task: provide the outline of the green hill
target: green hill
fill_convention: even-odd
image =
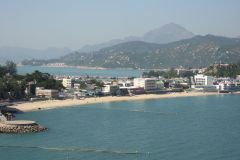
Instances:
[[[234,38],[229,38],[210,35],[204,36],[196,36],[190,39],[183,40],[171,43],[165,44],[159,44],[149,43],[138,41],[123,43],[110,47],[105,48],[95,52],[87,53],[74,52],[62,57],[59,59],[45,62],[45,63],[54,62],[62,62],[70,65],[93,66],[111,68],[143,68],[148,69],[163,68],[180,67],[180,66],[187,67],[205,67],[217,62],[228,63],[232,63],[240,61],[240,39]]]
[[[139,41],[123,43],[110,47],[102,49],[100,51],[89,53],[83,53],[75,52],[67,55],[60,58],[59,61],[71,65],[96,66],[110,68],[162,68],[177,67],[181,66],[186,67],[203,67],[208,66],[216,62],[232,63],[235,62],[240,61],[240,40],[236,38],[231,38],[221,37],[210,35],[204,36],[196,36],[190,39],[180,41],[167,44],[156,44],[143,42]]]

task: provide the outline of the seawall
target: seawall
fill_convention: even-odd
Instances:
[[[30,133],[39,132],[47,130],[48,129],[38,124],[33,121],[7,121],[5,122],[0,122],[0,133]]]

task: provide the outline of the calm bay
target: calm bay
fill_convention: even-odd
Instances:
[[[65,108],[26,113],[17,115],[17,119],[30,119],[35,120],[40,123],[49,128],[49,130],[45,132],[34,134],[0,134],[0,151],[1,159],[22,160],[53,160],[76,159],[101,160],[111,159],[128,160],[162,159],[169,160],[184,160],[188,159],[201,160],[210,160],[214,159],[223,160],[237,160],[240,156],[240,133],[240,116],[239,95],[218,95],[213,96],[178,98],[127,102],[118,102],[87,105],[80,107],[74,106]]]
[[[53,67],[35,66],[19,66],[17,69],[19,74],[23,74],[35,72],[33,71],[37,70],[54,75],[63,76],[94,76],[113,77],[139,77],[142,75],[143,71],[141,70],[123,69],[91,69],[68,67]]]

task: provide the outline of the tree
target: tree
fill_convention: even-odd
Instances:
[[[7,99],[8,97],[7,87],[5,82],[4,81],[0,79],[0,99]]]
[[[95,83],[96,87],[100,88],[104,87],[104,83],[99,81],[98,81]]]
[[[9,98],[12,99],[21,99],[25,97],[25,85],[19,81],[15,80],[16,79],[12,79],[8,81],[7,86],[7,90],[9,94]]]
[[[214,76],[219,77],[227,77],[236,78],[237,75],[240,75],[240,63],[235,63],[237,64],[222,65],[218,64],[220,65],[215,65],[208,67],[206,71],[205,72],[206,75]]]
[[[80,84],[79,89],[86,89],[87,86],[85,82],[84,81],[80,81],[79,84]]]
[[[156,71],[152,70],[148,72],[144,72],[143,75],[143,77],[149,77],[147,78],[154,77],[159,77],[159,76],[170,79],[170,78],[177,77],[178,77],[176,70],[174,70],[173,68],[168,71]]]
[[[60,90],[64,88],[61,82],[62,81],[58,81],[54,79],[51,75],[47,73],[43,73],[39,71],[35,70],[37,71],[35,71],[31,74],[27,74],[25,77],[25,81],[28,82],[35,82],[37,87],[44,87],[46,89],[55,89]]]
[[[25,91],[26,87],[29,83],[29,82],[33,82],[39,87],[43,87],[47,89],[55,89],[60,90],[64,88],[61,82],[54,79],[50,74],[37,71],[33,72],[32,74],[28,74],[24,76],[22,75],[18,75],[17,73],[16,66],[17,65],[10,61],[8,61],[5,66],[0,66],[0,99],[14,99],[12,100],[18,99],[22,99],[26,97]]]
[[[0,64],[0,77],[2,77],[6,75],[7,71],[5,66],[1,66]]]
[[[13,61],[7,61],[5,67],[8,74],[13,76],[17,74],[17,70],[16,65]]]

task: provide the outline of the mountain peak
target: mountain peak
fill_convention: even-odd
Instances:
[[[164,25],[158,28],[152,30],[146,33],[142,36],[136,37],[138,36],[131,36],[121,39],[115,40],[111,40],[103,43],[92,45],[87,45],[83,47],[78,51],[83,52],[88,52],[97,51],[103,48],[104,48],[116,45],[121,43],[133,41],[143,41],[151,43],[164,44],[173,42],[181,40],[186,39],[192,38],[194,35],[193,33],[185,29],[185,28],[178,24],[172,22]]]
[[[194,34],[178,24],[173,23],[169,23],[169,24],[164,25],[161,27],[155,29],[148,32],[143,36],[143,40],[147,42],[157,43],[161,44],[168,43],[181,40],[184,39],[188,39],[193,37],[194,35]]]
[[[187,30],[185,28],[178,24],[172,22],[167,24],[166,24],[161,27],[158,28],[169,28],[167,29],[172,28],[177,29],[175,28],[180,29],[182,29]]]

